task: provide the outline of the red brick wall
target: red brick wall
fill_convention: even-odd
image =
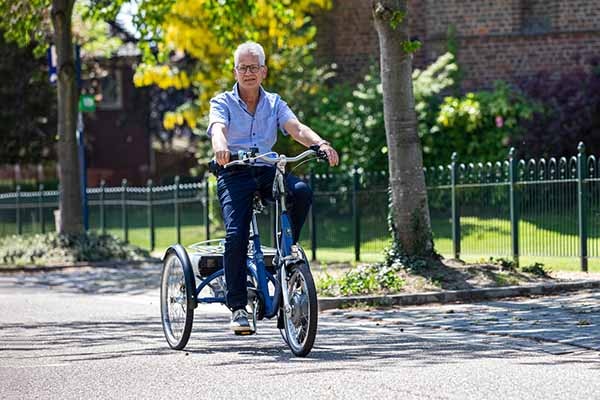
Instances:
[[[415,67],[423,67],[447,50],[449,26],[455,26],[459,63],[465,72],[464,89],[490,86],[494,80],[501,79],[514,82],[520,78],[541,71],[557,71],[566,72],[588,66],[591,59],[600,57],[600,0],[409,0],[409,22],[412,37],[417,37],[423,42],[423,46],[416,56],[414,63]],[[318,55],[322,60],[339,64],[342,79],[359,80],[370,63],[378,60],[378,43],[371,17],[371,2],[366,0],[336,0],[332,10],[316,19],[319,29],[318,39],[319,47]]]

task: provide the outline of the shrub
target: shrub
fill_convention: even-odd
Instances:
[[[336,295],[340,294],[346,296],[371,294],[376,293],[391,293],[400,291],[404,285],[405,282],[398,273],[400,269],[398,266],[386,266],[385,264],[377,263],[375,264],[368,264],[360,266],[347,272],[341,277],[336,279],[327,273],[319,279],[318,284],[320,293],[327,295]]]
[[[142,260],[150,257],[148,252],[111,235],[99,235],[92,232],[84,235],[70,235],[51,233],[28,236],[10,236],[0,239],[0,263],[4,264],[19,265],[33,264],[40,265],[65,264],[81,261],[137,260]]]
[[[542,107],[529,99],[517,89],[499,81],[491,91],[481,91],[455,96],[446,95],[457,91],[455,78],[458,67],[452,54],[446,53],[424,70],[414,70],[413,82],[418,131],[423,146],[424,164],[429,166],[449,163],[452,152],[456,151],[462,159],[473,161],[485,161],[506,159],[508,145],[520,139],[523,133],[522,122],[531,118]],[[353,164],[357,164],[367,171],[387,170],[387,149],[383,113],[381,80],[375,64],[362,81],[353,87],[346,84],[340,84],[318,93],[305,115],[308,124],[332,142],[341,155],[341,169],[351,169]]]

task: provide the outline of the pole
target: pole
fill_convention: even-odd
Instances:
[[[456,260],[460,259],[461,248],[460,217],[460,213],[458,203],[457,190],[456,186],[458,182],[458,166],[457,164],[458,156],[456,152],[452,153],[451,172],[451,188],[452,226],[453,252]]]
[[[353,169],[353,181],[352,202],[352,206],[354,233],[354,239],[355,261],[360,261],[360,213],[358,201],[359,179],[358,166],[354,164]]]
[[[516,266],[519,267],[519,207],[518,192],[516,185],[518,177],[516,152],[514,148],[511,148],[509,154],[509,179],[510,213],[511,235],[511,243],[513,259]]]
[[[179,195],[179,185],[180,179],[177,175],[174,180],[174,186],[175,184],[174,193],[174,214],[176,230],[176,243],[181,243],[181,223],[180,218]]]
[[[580,142],[578,146],[577,167],[578,206],[578,222],[580,246],[580,264],[582,272],[588,272],[588,257],[587,238],[588,234],[587,219],[587,187],[586,183],[587,175],[587,159],[583,142]]]
[[[87,196],[87,164],[85,155],[84,132],[84,123],[81,108],[78,113],[77,128],[78,151],[81,175],[80,178],[82,205],[82,213],[84,229],[85,231],[89,231],[89,214]],[[76,44],[75,47],[75,63],[77,84],[79,95],[81,91],[81,68],[80,45]]]

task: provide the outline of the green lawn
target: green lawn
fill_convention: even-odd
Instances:
[[[519,224],[521,264],[525,265],[540,262],[555,270],[579,270],[577,219],[572,215],[544,215],[527,215]],[[509,218],[465,216],[461,218],[461,257],[467,261],[475,261],[492,257],[511,258],[511,234]],[[326,263],[354,261],[354,235],[351,215],[345,209],[340,208],[325,215],[317,215],[317,260]],[[383,249],[388,243],[387,223],[385,217],[385,209],[370,212],[370,216],[361,218],[361,262],[382,261]],[[205,239],[204,218],[200,207],[190,207],[182,210],[181,241],[185,246]],[[155,252],[159,253],[177,241],[171,208],[157,209],[155,216]],[[149,248],[150,238],[145,208],[132,208],[129,214],[129,242],[144,248]],[[438,252],[447,257],[452,256],[451,224],[449,218],[432,217],[435,246]],[[600,271],[600,253],[600,223],[590,218],[588,248],[590,271]],[[116,208],[107,217],[107,231],[123,239],[120,211]],[[23,233],[40,231],[35,212],[23,215]],[[259,220],[264,244],[270,245],[270,226],[268,216],[262,215]],[[12,234],[16,232],[14,221],[0,223],[0,235]],[[310,256],[308,222],[303,232],[301,242]],[[91,223],[92,229],[99,230],[98,214],[92,214]],[[224,235],[214,223],[211,238],[217,238]],[[51,231],[55,227],[47,221],[46,229]],[[52,220],[48,214],[46,221]]]

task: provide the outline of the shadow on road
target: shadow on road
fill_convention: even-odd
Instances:
[[[163,336],[160,316],[143,313],[141,317],[101,320],[92,315],[85,321],[34,323],[5,323],[0,325],[0,365],[12,360],[41,359],[70,362],[148,356],[180,356],[205,357],[211,355],[229,355],[216,362],[210,357],[210,365],[244,364],[251,365],[270,365],[272,375],[293,373],[293,369],[271,367],[271,363],[293,366],[302,363],[304,372],[321,372],[328,369],[370,369],[408,363],[418,366],[453,363],[485,358],[521,358],[524,354],[538,358],[541,364],[549,363],[548,355],[563,355],[560,363],[580,363],[596,369],[600,368],[597,357],[592,363],[569,355],[600,348],[597,329],[600,324],[600,294],[591,293],[587,295],[557,297],[529,300],[501,301],[476,304],[402,308],[354,312],[346,310],[320,314],[318,337],[313,351],[307,359],[296,359],[287,348],[275,326],[275,321],[265,321],[259,324],[259,334],[251,337],[236,337],[228,331],[228,314],[204,313],[201,307],[197,310],[191,339],[184,353],[170,350]],[[157,297],[160,278],[160,264],[147,264],[142,266],[121,269],[109,268],[70,270],[38,274],[15,274],[1,276],[0,287],[52,288],[52,292],[98,294],[149,294]]]
[[[113,294],[121,293],[134,294],[139,294],[158,289],[160,285],[161,264],[148,263],[139,265],[127,266],[120,268],[76,268],[50,272],[18,273],[3,275],[0,285],[14,285],[26,287],[51,287],[54,291],[68,293]]]
[[[159,317],[95,322],[75,321],[66,323],[4,324],[0,327],[0,364],[9,364],[16,360],[45,360],[49,363],[131,358],[141,356],[188,356],[201,358],[208,357],[211,366],[246,365],[252,368],[263,365],[270,368],[273,376],[293,373],[293,367],[301,364],[303,373],[318,373],[328,370],[371,370],[406,363],[420,367],[463,362],[468,360],[513,358],[517,360],[527,355],[527,363],[532,363],[531,357],[540,360],[533,362],[546,365],[556,363],[556,358],[548,358],[547,344],[536,341],[441,329],[428,329],[409,321],[387,325],[372,321],[348,321],[338,316],[324,315],[321,319],[316,345],[309,357],[300,359],[293,356],[279,335],[273,320],[259,324],[259,334],[248,337],[236,337],[227,330],[227,314],[196,317],[190,342],[184,351],[174,351],[169,348],[163,335]],[[590,368],[600,369],[597,359],[590,361],[565,355],[560,363],[577,363]],[[213,355],[222,356],[216,363]],[[567,353],[577,352],[576,347]],[[282,366],[275,369],[272,364]]]

